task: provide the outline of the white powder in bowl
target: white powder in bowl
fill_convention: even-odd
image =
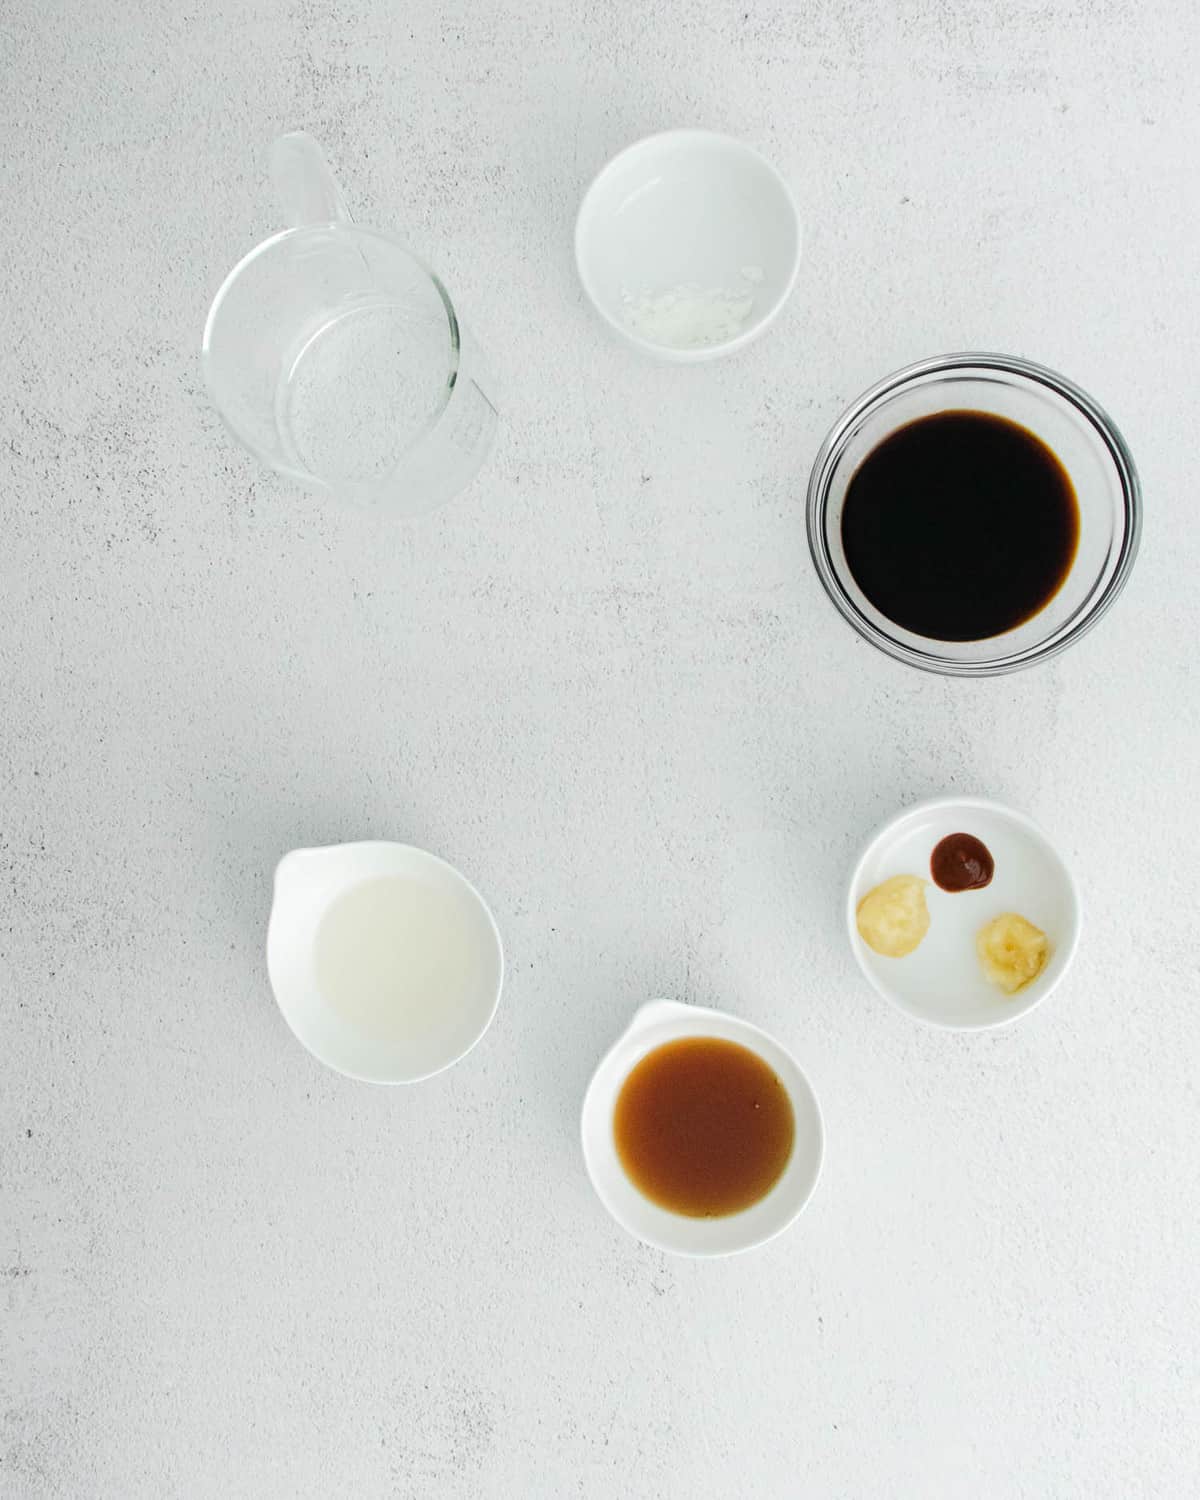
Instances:
[[[754,308],[754,293],[749,287],[741,289],[704,288],[694,283],[685,283],[661,292],[622,295],[624,320],[631,331],[647,341],[679,349],[711,347],[731,340],[743,332]],[[759,267],[746,267],[741,270],[742,279],[749,283],[761,282],[763,274]]]

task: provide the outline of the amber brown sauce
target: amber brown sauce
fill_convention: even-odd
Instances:
[[[632,1183],[648,1198],[669,1211],[689,1217],[718,1217],[744,1210],[765,1196],[780,1178],[791,1155],[796,1127],[789,1095],[772,1069],[750,1049],[719,1038],[691,1037],[662,1045],[646,1055],[628,1075],[616,1102],[613,1134],[619,1158]]]
[[[867,455],[849,482],[840,526],[847,564],[863,595],[888,619],[914,634],[945,641],[981,641],[1009,631],[1034,616],[1056,595],[1072,567],[1079,536],[1079,506],[1069,475],[1053,451],[1033,432],[1008,419],[980,411],[952,410],[917,419],[891,433]]]

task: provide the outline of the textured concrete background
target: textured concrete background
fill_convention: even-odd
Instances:
[[[1200,364],[1200,23],[1192,0],[779,0],[528,3],[63,4],[9,0],[0,18],[4,320],[0,347],[3,623],[0,627],[0,1495],[22,1497],[865,1497],[1180,1497],[1198,1493],[1198,1115],[1196,370]],[[1148,505],[1144,552],[1116,613],[1059,664],[999,682],[946,682],[911,673],[857,642],[820,593],[802,538],[802,485],[823,430],[860,388],[909,359],[962,346],[998,347],[1061,367],[1111,408],[1140,461]],[[264,171],[269,139],[298,125],[321,138],[360,219],[399,228],[442,269],[502,374],[506,424],[491,466],[462,501],[409,531],[327,508],[263,473],[228,440],[201,390],[196,353],[206,304],[232,260],[277,224]],[[756,1257],[709,1265],[670,1260],[627,1239],[592,1198],[576,1146],[577,1105],[594,1061],[640,1001],[659,992],[728,1007],[776,1031],[808,1068],[827,1112],[828,1171],[803,1221]],[[462,1067],[413,1091],[369,1090],[325,1073],[292,1040],[269,997],[262,956],[272,863],[289,846],[368,834],[414,840],[457,862],[493,900],[512,967],[495,1028]],[[868,831],[902,804],[946,789],[982,791],[1033,813],[1059,837],[1083,880],[1087,926],[1077,965],[1053,1002],[1010,1034],[965,1038],[918,1029],[872,996],[855,972],[838,924],[847,863]],[[733,131],[765,150],[794,182],[809,234],[795,300],[771,335],[734,362],[690,370],[636,364],[584,307],[569,258],[572,215],[589,174],[639,133],[687,122]]]

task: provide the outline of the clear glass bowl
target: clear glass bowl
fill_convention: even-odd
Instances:
[[[807,504],[808,540],[817,572],[832,601],[858,633],[888,654],[917,668],[948,675],[983,676],[1008,672],[1044,661],[1065,649],[1098,621],[1123,588],[1136,554],[1141,526],[1141,488],[1131,456],[1117,427],[1087,394],[1062,376],[1031,362],[996,354],[966,353],[932,358],[899,371],[868,390],[835,424],[818,452],[809,481]],[[842,510],[850,480],[866,456],[893,431],[916,419],[946,410],[977,410],[1008,418],[1034,432],[1057,456],[1071,478],[1079,506],[1079,541],[1073,564],[1061,588],[1039,612],[1009,632],[982,640],[947,642],[921,637],[894,624],[868,601],[850,573],[841,539]]]

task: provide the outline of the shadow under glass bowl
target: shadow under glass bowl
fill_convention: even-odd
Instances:
[[[1124,586],[1136,555],[1141,525],[1141,487],[1127,445],[1109,417],[1085,392],[1063,377],[1033,362],[996,354],[964,353],[936,357],[907,367],[873,386],[839,418],[819,449],[810,477],[807,501],[808,540],[819,578],[834,604],[860,635],[888,654],[915,667],[945,675],[980,676],[1000,674],[1042,662],[1064,650],[1100,619]],[[937,641],[901,628],[875,608],[859,588],[849,568],[842,540],[842,511],[850,481],[866,457],[890,434],[914,420],[949,410],[979,411],[1006,418],[1033,432],[1055,453],[1073,483],[1079,509],[1079,538],[1074,560],[1063,584],[1042,609],[1013,629],[985,640]]]

